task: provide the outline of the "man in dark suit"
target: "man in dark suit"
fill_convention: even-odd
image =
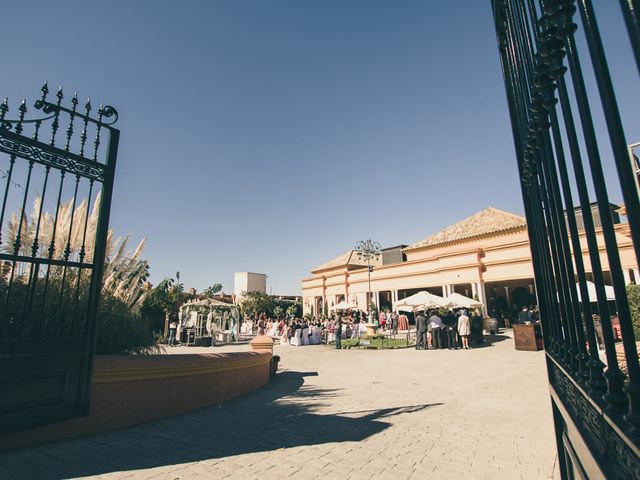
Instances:
[[[447,337],[447,345],[448,349],[458,349],[457,326],[457,318],[452,311],[449,311],[443,321],[445,326],[445,330]]]
[[[518,323],[523,324],[527,322],[531,322],[532,320],[532,315],[527,306],[524,306],[518,315]]]
[[[416,342],[416,349],[427,349],[426,341],[427,327],[428,322],[426,317],[423,312],[419,312],[416,317],[416,329],[417,333]]]

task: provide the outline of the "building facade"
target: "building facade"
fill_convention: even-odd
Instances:
[[[266,283],[267,275],[262,273],[246,272],[235,272],[234,277],[234,294],[236,298],[240,298],[243,292],[257,292],[266,293]]]
[[[378,309],[389,308],[396,301],[423,290],[443,296],[456,292],[480,300],[485,306],[485,314],[536,303],[533,268],[525,218],[496,208],[489,207],[416,243],[401,249],[401,254],[387,255],[391,262],[385,262],[384,256],[374,262],[372,271],[350,250],[328,262],[311,270],[311,276],[302,280],[303,310],[305,314],[315,315],[326,314],[332,306],[344,300],[355,304],[365,311],[370,303]],[[616,218],[616,236],[627,283],[634,283],[640,279],[628,225]],[[602,234],[598,229],[598,244],[606,281],[608,265]],[[581,234],[582,255],[589,276],[591,266],[586,240]],[[384,250],[398,250],[397,246]]]

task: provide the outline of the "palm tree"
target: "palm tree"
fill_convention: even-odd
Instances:
[[[178,271],[176,275],[177,281],[169,277],[164,278],[160,283],[149,292],[144,301],[145,307],[150,308],[158,308],[162,310],[165,316],[164,329],[164,336],[166,337],[168,333],[169,323],[171,315],[176,313],[181,304],[184,302],[186,296],[183,285],[180,281],[180,275]]]
[[[201,295],[202,298],[212,298],[218,293],[222,290],[222,284],[218,283],[215,283],[209,287],[204,290]]]

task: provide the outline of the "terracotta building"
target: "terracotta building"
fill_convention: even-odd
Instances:
[[[393,302],[422,290],[445,296],[453,292],[476,298],[486,305],[485,312],[536,303],[533,270],[525,217],[491,207],[408,246],[401,246],[384,249],[380,258],[372,262],[373,267],[369,278],[367,265],[351,250],[311,270],[311,276],[302,280],[303,308],[305,313],[316,315],[327,312],[330,307],[344,300],[351,302],[366,310],[369,302],[380,308],[390,307]],[[620,221],[619,213],[625,210],[612,205],[612,214],[615,224],[616,236],[627,283],[634,283],[640,279],[628,225]],[[606,282],[608,281],[608,263],[600,228],[597,229],[598,241]],[[581,235],[582,253],[589,278],[591,266],[585,238]]]

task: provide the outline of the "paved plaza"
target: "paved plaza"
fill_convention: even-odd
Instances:
[[[420,351],[405,349],[392,351],[336,350],[321,346],[294,347],[276,346],[275,353],[282,357],[280,372],[271,384],[247,396],[199,411],[122,430],[0,454],[0,479],[48,479],[77,478],[178,480],[187,479],[355,479],[558,479],[550,404],[542,352],[516,352],[509,333],[492,337],[485,347],[464,351]],[[170,353],[189,352],[212,349],[174,348]]]

